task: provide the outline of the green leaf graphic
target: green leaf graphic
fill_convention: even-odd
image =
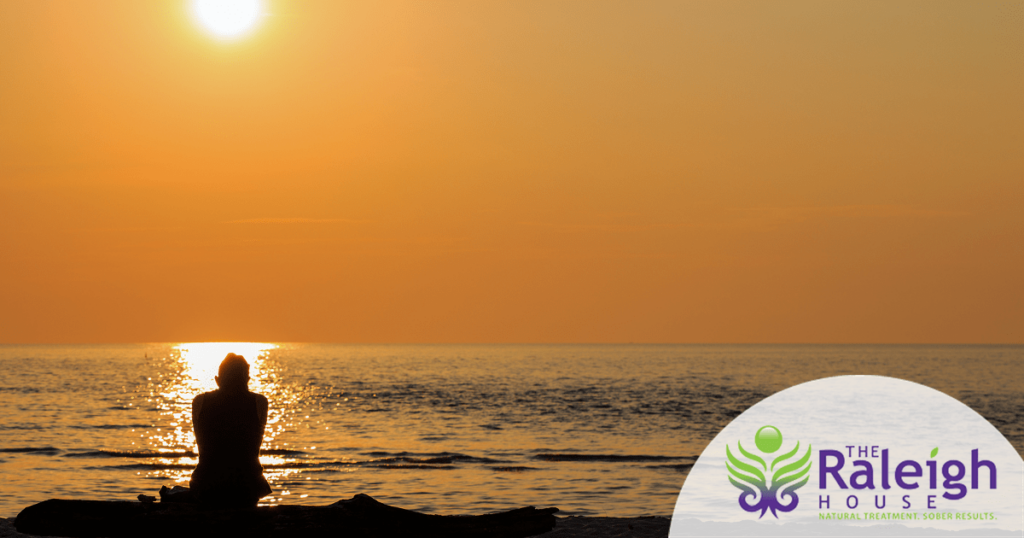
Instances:
[[[772,461],[771,467],[773,471],[776,464],[792,457],[798,452],[799,448],[799,441],[795,448],[791,451],[785,454],[781,455]]]
[[[931,456],[929,457],[934,458],[938,453],[938,446],[931,451]]]
[[[767,471],[767,466],[763,459],[745,450],[742,445],[738,440],[737,444],[740,451],[744,456],[760,463],[763,469]]]
[[[809,445],[806,453],[797,462],[784,466],[774,473],[772,480],[773,488],[776,484],[783,485],[798,479],[809,473],[810,467],[809,463],[811,452],[811,446]],[[800,471],[785,478],[782,476],[795,471]]]
[[[765,478],[761,471],[754,467],[737,459],[731,452],[727,444],[727,457],[728,461],[726,463],[727,467],[732,474],[738,478],[748,481],[755,484],[765,484]],[[737,469],[745,472],[758,478],[748,477],[737,471]],[[737,468],[733,469],[729,464],[730,463]]]
[[[757,478],[744,474],[739,471],[735,469],[726,461],[726,465],[729,472],[730,473],[729,480],[736,484],[734,477],[747,483],[752,484],[759,484],[760,482]]]

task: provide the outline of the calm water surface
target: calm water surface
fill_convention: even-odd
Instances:
[[[688,470],[705,445],[736,415],[770,394],[808,380],[843,374],[889,375],[922,383],[958,398],[988,419],[1024,454],[1024,346],[450,345],[245,344],[50,345],[0,346],[0,517],[12,517],[27,505],[50,498],[134,499],[139,492],[154,495],[161,485],[186,485],[196,459],[190,416],[191,398],[214,387],[216,367],[227,352],[243,353],[253,365],[251,388],[268,396],[272,405],[262,459],[275,494],[266,503],[325,504],[363,492],[392,505],[435,513],[480,513],[528,505],[560,507],[562,515],[669,516]]]

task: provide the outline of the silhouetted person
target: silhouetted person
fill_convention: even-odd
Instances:
[[[249,365],[242,356],[229,353],[220,365],[216,381],[219,389],[196,396],[192,404],[193,425],[199,452],[199,461],[190,481],[190,489],[200,503],[233,506],[255,506],[258,500],[272,491],[263,474],[263,469],[258,459],[268,413],[267,397],[248,391]]]

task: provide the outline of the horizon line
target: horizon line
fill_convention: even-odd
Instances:
[[[0,346],[36,345],[158,345],[196,343],[258,343],[281,344],[385,346],[389,345],[400,346],[410,345],[429,346],[451,346],[464,345],[468,346],[509,345],[535,346],[550,345],[575,346],[621,346],[625,345],[692,346],[727,346],[731,345],[744,346],[1024,346],[1024,342],[346,342],[312,341],[233,340],[184,340],[121,342],[0,342]]]

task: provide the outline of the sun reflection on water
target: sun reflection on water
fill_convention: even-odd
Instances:
[[[193,390],[194,394],[213,390],[217,388],[214,378],[217,374],[218,367],[229,352],[241,355],[250,363],[250,390],[261,393],[268,380],[263,368],[267,351],[277,348],[276,344],[245,342],[208,342],[206,343],[185,343],[174,346],[179,352],[186,374],[193,382],[189,388]]]
[[[159,453],[179,453],[172,459],[157,458],[163,468],[157,473],[180,483],[187,482],[198,459],[194,457],[179,457],[182,450],[192,454],[197,451],[191,418],[191,402],[196,395],[217,389],[215,378],[220,364],[229,352],[241,355],[250,363],[250,390],[267,396],[271,403],[263,445],[264,449],[276,447],[274,440],[285,428],[284,419],[285,411],[294,398],[287,395],[280,382],[276,368],[268,364],[268,352],[277,348],[277,344],[250,342],[208,342],[204,343],[183,343],[172,347],[175,352],[170,358],[178,363],[180,373],[169,383],[162,383],[160,387],[161,413],[169,416],[168,428],[159,428],[149,433],[148,444]],[[282,464],[282,458],[272,455],[264,455],[259,459],[266,465]],[[282,478],[290,473],[284,472],[278,478]]]

